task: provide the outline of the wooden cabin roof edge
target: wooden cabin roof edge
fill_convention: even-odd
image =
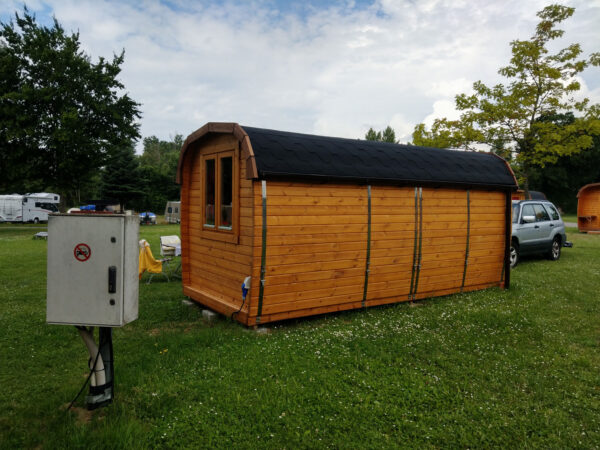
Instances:
[[[209,122],[204,125],[193,132],[187,137],[182,146],[179,157],[176,176],[176,183],[181,185],[182,177],[183,162],[186,154],[191,144],[199,140],[207,134],[212,133],[232,134],[237,138],[240,143],[240,148],[244,153],[248,166],[249,174],[254,178],[258,178],[254,153],[248,134],[245,131],[239,124],[232,122]]]
[[[508,169],[514,181],[514,185],[515,185],[514,191],[516,191],[519,189],[519,185],[517,179],[513,170],[508,161],[504,158],[499,155],[495,154],[497,153],[490,152],[490,154],[503,161],[503,162]]]
[[[577,198],[579,198],[580,194],[585,190],[595,187],[600,187],[600,182],[595,182],[597,183],[590,183],[580,188],[577,194]]]

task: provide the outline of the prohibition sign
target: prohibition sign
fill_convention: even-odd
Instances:
[[[84,243],[80,243],[75,246],[74,251],[74,256],[78,261],[82,262],[86,261],[90,258],[91,254],[91,250],[89,246],[88,245]]]

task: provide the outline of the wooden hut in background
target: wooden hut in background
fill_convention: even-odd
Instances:
[[[600,183],[594,183],[583,186],[577,194],[578,202],[577,214],[578,218],[578,230],[581,232],[600,232]]]
[[[247,127],[232,123],[208,123],[187,138],[181,150],[177,179],[181,186],[182,273],[184,294],[198,302],[249,325],[330,312],[425,298],[509,284],[509,253],[511,230],[511,193],[518,188],[513,172],[504,160],[492,154],[417,147],[369,141],[317,136]],[[246,301],[242,300],[241,285],[251,275],[251,288]]]

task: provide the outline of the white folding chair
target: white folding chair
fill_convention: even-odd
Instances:
[[[160,236],[160,253],[163,258],[172,258],[168,261],[177,256],[181,256],[181,241],[178,235],[170,235],[168,236]],[[177,266],[173,268],[167,262],[167,267],[171,276],[177,276],[181,268],[181,262],[180,259]]]

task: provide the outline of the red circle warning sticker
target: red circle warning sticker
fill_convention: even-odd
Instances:
[[[77,260],[81,262],[87,261],[90,257],[91,255],[91,251],[90,247],[86,244],[84,243],[80,243],[75,246],[74,251],[74,255]]]

